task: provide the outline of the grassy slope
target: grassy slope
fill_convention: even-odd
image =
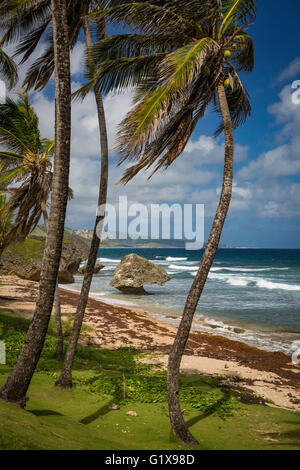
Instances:
[[[29,264],[35,259],[41,259],[43,255],[43,243],[39,240],[33,238],[29,236],[25,241],[17,244],[12,245],[7,248],[6,249],[3,254],[3,258],[10,258],[12,255],[19,259],[22,259],[25,265]]]
[[[51,326],[42,356],[28,392],[29,400],[25,410],[20,409],[17,405],[0,402],[0,449],[135,449],[190,449],[171,435],[166,400],[162,398],[153,404],[154,397],[161,397],[160,380],[165,377],[164,371],[152,372],[149,367],[136,362],[140,356],[132,349],[122,349],[114,351],[79,347],[74,368],[76,386],[71,390],[55,389],[54,383],[61,365],[52,359],[56,341]],[[198,449],[300,449],[300,414],[259,405],[244,405],[230,397],[230,408],[234,414],[224,420],[211,410],[205,412],[192,407],[190,401],[196,402],[189,391],[201,391],[205,394],[214,393],[221,397],[222,393],[215,382],[204,377],[183,378],[182,390],[188,393],[188,401],[184,400],[185,418],[194,434],[201,444]],[[28,324],[28,320],[17,318],[2,311],[0,315],[0,337],[6,340],[8,365],[0,365],[0,384],[3,383],[20,350]],[[123,373],[127,382],[129,394],[132,398],[121,405],[119,410],[109,410],[108,406],[112,401],[117,402],[120,395],[110,393],[111,379],[122,381]],[[152,396],[152,403],[143,403],[148,391],[142,387],[149,382],[149,396]],[[141,386],[141,397],[136,402],[134,392]],[[134,410],[139,416],[133,417],[125,415],[128,410]],[[107,388],[103,394],[103,383]]]

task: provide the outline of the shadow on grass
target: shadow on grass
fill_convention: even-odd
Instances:
[[[189,428],[201,421],[213,415],[218,412],[219,409],[229,400],[230,400],[230,395],[226,394],[218,400],[213,406],[211,406],[206,410],[205,410],[200,414],[186,421],[186,426]],[[170,435],[169,437],[171,442],[177,439],[173,432],[172,428],[170,431]]]
[[[27,411],[37,416],[49,416],[53,415],[64,416],[64,415],[58,412],[51,410],[29,410]]]
[[[298,423],[291,421],[286,421],[285,424],[291,424],[295,426],[299,425],[298,426],[298,429],[294,429],[289,431],[272,433],[268,432],[264,433],[262,436],[267,442],[268,440],[269,439],[274,439],[274,441],[271,441],[267,444],[274,448],[279,446],[286,445],[284,446],[289,445],[297,448],[298,450],[300,447],[300,422]]]
[[[80,420],[80,424],[81,423],[85,425],[89,425],[90,424],[99,418],[104,416],[107,414],[111,411],[113,411],[108,407],[115,401],[111,400],[108,404],[101,407],[96,411],[90,415]]]

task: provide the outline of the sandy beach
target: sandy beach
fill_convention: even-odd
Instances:
[[[223,337],[192,331],[189,338],[181,366],[181,372],[187,374],[196,373],[222,377],[222,385],[250,391],[274,402],[268,406],[275,406],[300,412],[300,365],[293,364],[290,357],[281,352],[269,352],[257,349],[238,341],[233,341]],[[95,347],[108,348],[117,348],[123,346],[133,346],[148,354],[147,361],[160,364],[166,368],[169,351],[176,333],[176,328],[169,324],[153,319],[147,312],[135,311],[126,307],[108,304],[90,297],[87,307],[84,322],[93,329],[81,337],[81,344],[92,343]],[[21,279],[15,276],[2,276],[0,288],[0,307],[9,310],[14,314],[30,318],[33,314],[38,287],[38,283]],[[60,288],[62,316],[75,314],[78,298],[78,293]]]

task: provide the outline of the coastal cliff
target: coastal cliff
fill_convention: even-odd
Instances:
[[[4,251],[0,261],[0,275],[14,274],[21,278],[30,280],[39,281],[43,254],[46,238],[42,234],[40,236],[32,234],[24,241],[10,246]],[[78,237],[67,234],[64,235],[62,253],[59,270],[59,283],[70,283],[74,282],[73,274],[77,273],[81,262],[88,258],[89,246]]]

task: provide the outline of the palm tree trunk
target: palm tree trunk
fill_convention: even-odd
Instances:
[[[63,335],[63,331],[61,317],[61,306],[59,290],[58,285],[58,279],[56,283],[55,294],[55,319],[57,331],[57,346],[54,358],[58,361],[61,361],[63,353],[63,342],[64,340]],[[46,232],[47,235],[48,231],[48,215],[45,202],[42,202],[41,207],[42,205],[42,210],[44,221]]]
[[[190,331],[194,314],[215,256],[230,203],[232,193],[233,175],[233,161],[234,153],[233,130],[232,123],[224,87],[221,82],[218,86],[218,96],[224,125],[225,141],[225,151],[223,181],[222,189],[219,203],[209,237],[197,274],[189,292],[186,302],[181,322],[178,329],[169,357],[167,379],[168,401],[171,425],[174,433],[181,440],[186,443],[197,445],[197,441],[188,429],[184,421],[180,406],[179,393],[179,372],[181,360]]]
[[[26,394],[33,374],[37,364],[43,347],[52,310],[61,253],[64,229],[65,215],[68,197],[69,164],[70,160],[71,110],[70,69],[69,44],[67,18],[66,0],[51,0],[52,11],[54,46],[55,80],[55,156],[50,215],[43,260],[38,296],[33,319],[29,327],[25,342],[17,361],[6,382],[0,391],[0,399],[11,402],[15,402],[24,407],[27,400]]]
[[[61,317],[61,306],[59,290],[58,285],[58,280],[56,284],[55,295],[55,318],[57,333],[57,346],[54,358],[58,361],[61,361],[63,357],[63,351],[64,341],[62,324]]]
[[[74,321],[69,340],[66,354],[62,370],[59,378],[55,384],[65,388],[72,388],[72,366],[80,333],[89,294],[96,261],[97,260],[101,234],[98,225],[103,219],[103,215],[97,215],[95,222],[93,234],[87,264]],[[108,148],[106,122],[102,96],[98,89],[95,88],[94,91],[97,108],[100,135],[101,155],[101,171],[98,201],[98,206],[104,207],[106,203],[107,197],[108,171]],[[83,21],[84,30],[87,50],[90,50],[92,46],[92,41],[87,18],[85,17]],[[90,56],[90,69],[92,70],[94,65]]]

